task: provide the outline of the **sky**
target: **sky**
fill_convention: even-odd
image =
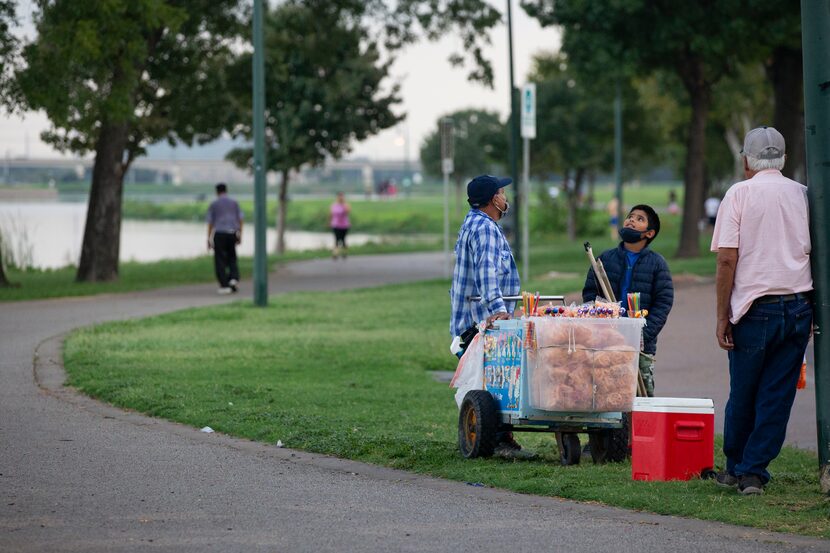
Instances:
[[[397,113],[406,113],[406,120],[396,126],[355,145],[348,158],[365,157],[372,159],[404,159],[408,154],[410,159],[417,159],[421,143],[436,125],[439,117],[458,109],[477,108],[496,110],[505,118],[509,108],[509,76],[507,28],[504,23],[491,30],[492,44],[485,49],[485,56],[493,63],[494,85],[492,89],[466,79],[467,70],[453,67],[446,61],[450,54],[462,50],[459,37],[448,36],[437,42],[423,41],[409,47],[397,56],[390,73],[393,80],[400,83],[402,102],[397,108]],[[60,153],[41,141],[38,135],[50,125],[44,113],[29,112],[20,117],[0,114],[0,157],[29,157],[42,158],[61,157]],[[517,88],[525,83],[535,53],[558,50],[561,34],[554,28],[542,28],[519,7],[517,0],[513,1],[514,78]],[[25,33],[31,34],[31,0],[25,0],[20,3],[20,13]],[[493,5],[504,11],[506,2],[491,0]]]

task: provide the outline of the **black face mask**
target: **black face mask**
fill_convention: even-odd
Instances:
[[[623,242],[628,243],[635,243],[639,242],[643,239],[642,234],[648,230],[642,232],[631,228],[623,227],[619,229],[619,235]]]

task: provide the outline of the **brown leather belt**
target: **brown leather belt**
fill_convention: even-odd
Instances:
[[[757,298],[754,302],[756,304],[768,304],[777,303],[780,301],[788,302],[791,301],[800,300],[798,299],[805,300],[809,297],[804,293],[793,293],[795,294],[779,295],[768,295]]]

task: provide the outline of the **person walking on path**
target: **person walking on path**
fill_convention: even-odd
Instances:
[[[488,325],[496,320],[509,319],[515,307],[515,302],[506,302],[503,296],[518,295],[520,291],[519,274],[510,247],[498,222],[508,211],[509,205],[503,189],[513,181],[509,178],[499,178],[489,175],[481,175],[471,180],[467,186],[468,202],[471,208],[461,226],[455,248],[456,259],[450,293],[451,311],[450,333],[453,338],[453,351],[459,358],[477,332],[476,324],[486,320]],[[508,459],[528,459],[536,456],[524,450],[514,440],[511,432],[498,432],[495,454]],[[468,301],[469,296],[481,296],[478,302]]]
[[[330,206],[330,226],[334,234],[335,240],[332,256],[335,261],[339,255],[345,260],[347,253],[346,236],[350,228],[350,206],[345,200],[343,192],[337,192],[336,201]]]
[[[717,196],[713,195],[705,200],[704,205],[704,210],[707,221],[710,226],[714,227],[716,220],[720,204],[720,200]]]
[[[238,203],[227,195],[227,187],[225,183],[217,183],[216,188],[217,199],[212,202],[207,211],[208,236],[207,241],[208,250],[213,249],[215,272],[219,285],[218,294],[229,294],[237,291],[240,276],[237,262],[236,247],[241,241],[243,222],[243,214]]]
[[[735,184],[726,192],[718,211],[710,249],[717,252],[716,292],[717,296],[717,316],[716,335],[720,347],[729,353],[730,390],[725,413],[723,450],[727,460],[726,470],[716,476],[718,485],[735,487],[744,495],[761,494],[770,477],[767,467],[779,453],[784,441],[802,362],[812,329],[812,306],[809,294],[813,287],[810,265],[811,240],[809,232],[807,187],[780,174],[785,162],[785,140],[772,126],[752,129],[746,136],[742,151],[745,180]]]

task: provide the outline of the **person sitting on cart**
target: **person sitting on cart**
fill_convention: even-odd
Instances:
[[[515,302],[505,302],[504,296],[518,295],[520,291],[519,273],[509,245],[498,222],[508,211],[509,205],[504,190],[513,180],[489,175],[481,175],[471,180],[467,186],[468,202],[471,208],[461,226],[455,248],[456,260],[450,293],[452,313],[450,327],[450,332],[453,339],[453,352],[460,358],[477,331],[476,324],[485,320],[489,326],[494,320],[509,319],[515,307]],[[498,432],[495,455],[511,459],[528,459],[536,456],[525,450],[514,440],[511,432]],[[472,302],[467,299],[471,296],[481,296],[481,301]]]
[[[603,252],[598,259],[602,261],[615,297],[627,308],[626,298],[628,293],[640,293],[640,309],[648,310],[647,323],[643,330],[643,345],[639,360],[639,368],[649,397],[654,397],[654,371],[657,337],[665,324],[673,304],[674,294],[672,277],[667,263],[663,257],[649,248],[650,243],[655,239],[660,229],[660,218],[651,206],[640,204],[631,209],[619,233],[622,242],[616,247]],[[593,301],[602,294],[593,270],[589,268],[582,294],[584,302]]]

